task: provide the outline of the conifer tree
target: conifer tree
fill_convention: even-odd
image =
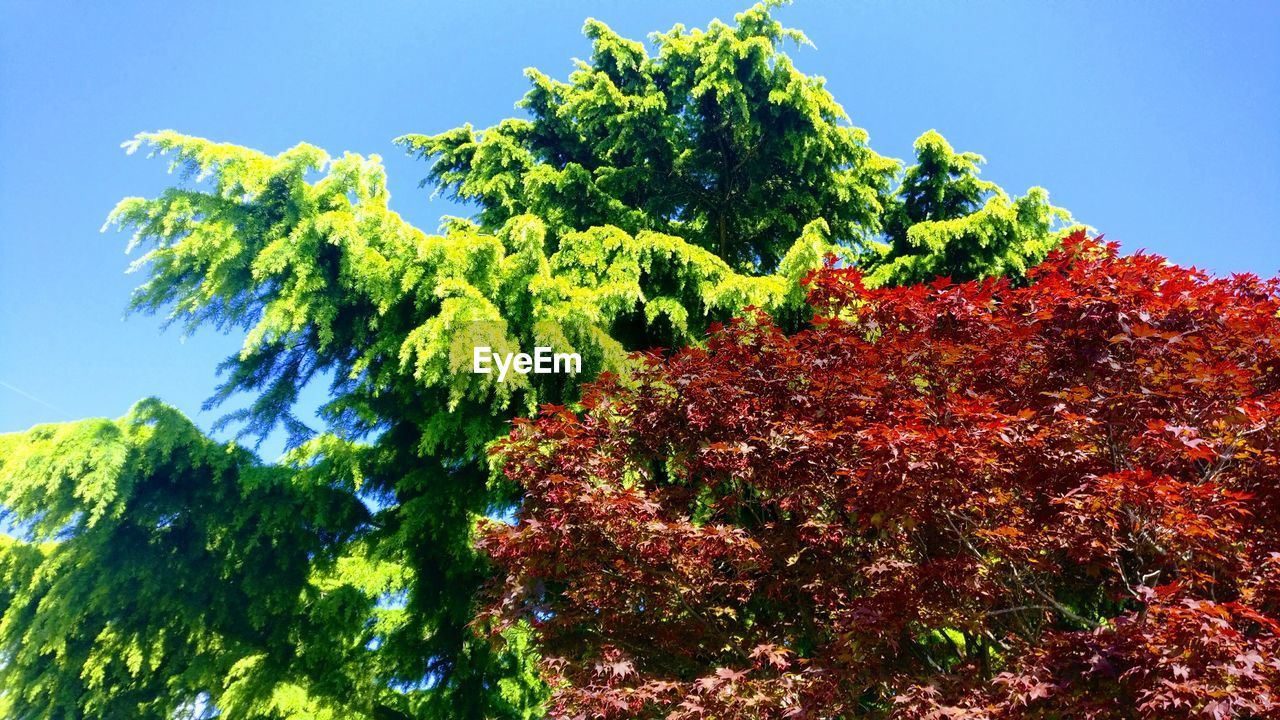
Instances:
[[[398,617],[376,606],[377,591],[394,587],[401,571],[390,564],[361,558],[362,542],[352,542],[370,514],[363,504],[322,465],[307,468],[259,463],[247,450],[213,442],[174,409],[149,399],[138,404],[123,418],[38,426],[27,432],[0,436],[0,504],[22,523],[21,532],[0,537],[0,600],[4,654],[0,669],[0,716],[11,718],[167,718],[208,705],[212,693],[229,717],[346,717],[335,704],[307,694],[308,684],[341,683],[350,695],[343,706],[371,712],[391,694],[377,665],[364,665],[356,676],[345,676],[347,658]],[[348,621],[352,615],[375,620],[371,627]]]
[[[739,15],[735,27],[714,20],[706,31],[680,27],[651,36],[658,51],[650,56],[641,43],[620,37],[600,21],[587,20],[584,33],[593,41],[592,56],[561,83],[533,69],[526,72],[533,87],[520,103],[530,117],[507,120],[477,134],[469,125],[433,136],[409,135],[400,143],[434,163],[427,181],[479,205],[481,225],[493,230],[518,213],[531,213],[545,220],[554,233],[610,224],[631,233],[649,230],[675,235],[722,258],[735,270],[772,273],[809,221],[822,219],[836,239],[861,240],[878,231],[898,163],[869,150],[867,132],[849,124],[844,110],[825,89],[825,80],[800,73],[778,46],[785,40],[808,43],[800,32],[784,28],[762,5]]]
[[[907,169],[884,217],[885,243],[876,243],[860,260],[868,285],[897,285],[928,282],[937,277],[948,277],[957,282],[1003,275],[1020,277],[1031,267],[1041,262],[1066,234],[1080,227],[1070,224],[1070,213],[1049,204],[1047,190],[1033,186],[1022,198],[1010,198],[1000,187],[977,176],[984,157],[972,152],[956,152],[942,136],[931,129],[915,141],[916,164]]]

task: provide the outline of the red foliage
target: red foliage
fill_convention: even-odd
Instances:
[[[824,315],[809,330],[787,337],[762,317],[739,320],[717,332],[706,347],[651,361],[635,379],[598,382],[581,418],[559,407],[519,426],[498,450],[507,474],[528,490],[517,525],[485,524],[480,541],[507,576],[485,616],[492,628],[530,621],[543,644],[556,717],[1280,718],[1280,433],[1280,283],[1245,276],[1216,279],[1145,254],[1119,258],[1116,249],[1076,236],[1031,274],[1025,288],[998,281],[866,290],[855,271],[828,269],[811,278],[811,299]]]

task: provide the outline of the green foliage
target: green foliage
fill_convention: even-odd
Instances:
[[[120,203],[109,222],[134,229],[134,243],[153,245],[134,265],[151,275],[134,296],[133,308],[153,312],[166,308],[191,331],[204,324],[246,333],[241,352],[224,365],[229,375],[215,401],[242,390],[258,394],[253,407],[233,419],[247,421],[251,432],[267,432],[278,423],[306,432],[290,412],[300,387],[319,375],[332,377],[334,399],[325,410],[329,418],[354,432],[369,432],[397,419],[406,398],[415,406],[426,452],[475,453],[502,428],[506,417],[570,395],[563,378],[521,377],[500,385],[494,376],[469,373],[472,344],[483,341],[500,350],[544,344],[583,354],[586,375],[619,368],[626,349],[696,341],[708,324],[750,304],[780,311],[804,303],[790,288],[831,249],[818,222],[805,233],[782,260],[779,276],[753,277],[736,273],[717,256],[677,237],[646,231],[633,236],[611,225],[562,234],[551,252],[543,220],[530,215],[513,216],[491,234],[468,223],[452,222],[444,235],[426,235],[392,212],[380,162],[350,154],[332,161],[322,151],[304,144],[273,157],[240,147],[164,132],[142,135],[128,146],[174,154],[173,169],[207,184],[207,189],[171,188],[155,199],[130,198]],[[309,183],[312,171],[326,174]]]
[[[314,445],[321,458],[348,440],[361,440],[358,478],[361,489],[382,505],[365,541],[410,569],[406,589],[408,622],[391,633],[385,645],[396,683],[437,682],[439,712],[474,705],[476,715],[491,714],[502,697],[480,690],[492,666],[511,665],[470,639],[471,595],[486,573],[470,544],[475,520],[510,503],[510,489],[487,486],[483,446],[504,431],[508,417],[531,413],[539,403],[572,400],[580,378],[624,368],[626,350],[693,342],[710,324],[749,304],[796,314],[804,307],[797,281],[831,249],[820,222],[814,222],[780,264],[780,275],[755,277],[737,273],[712,253],[672,236],[646,231],[634,236],[610,226],[565,233],[550,253],[543,222],[529,215],[517,216],[491,235],[467,223],[451,223],[444,235],[428,235],[410,226],[391,210],[378,161],[351,155],[331,161],[317,149],[301,145],[276,157],[173,133],[141,136],[135,144],[173,155],[175,169],[203,184],[201,189],[171,188],[156,199],[125,199],[111,221],[134,229],[136,242],[151,245],[135,266],[151,273],[134,297],[133,307],[147,312],[170,308],[169,318],[191,330],[206,324],[245,333],[241,351],[224,363],[226,379],[213,402],[247,391],[256,397],[248,409],[228,416],[252,435],[283,425],[301,443],[308,429],[292,412],[300,388],[317,377],[329,378],[332,397],[322,412],[332,432]],[[495,376],[471,374],[472,347],[481,343],[502,351],[545,345],[582,354],[584,375],[517,375],[500,384]]]
[[[169,718],[177,711],[214,703],[245,718],[349,717],[343,709],[370,710],[388,693],[379,683],[376,663],[355,663],[378,626],[364,627],[363,617],[377,617],[376,599],[399,581],[394,570],[384,569],[382,578],[366,576],[379,565],[331,554],[368,520],[367,510],[319,469],[262,465],[246,450],[210,441],[175,410],[149,399],[118,421],[100,419],[36,427],[24,433],[0,436],[0,498],[11,533],[0,536],[0,688],[0,714],[9,718]],[[340,683],[345,694],[340,702],[308,697],[307,689]],[[361,672],[337,676],[356,665]],[[349,572],[354,563],[367,575]]]
[[[427,181],[479,206],[482,227],[494,229],[526,212],[545,219],[553,237],[575,230],[610,224],[633,234],[648,230],[678,236],[721,257],[734,269],[751,272],[773,272],[808,222],[823,219],[837,239],[861,239],[878,230],[897,163],[869,150],[867,132],[853,126],[820,77],[802,75],[779,49],[783,41],[808,42],[800,32],[784,28],[763,4],[738,15],[736,27],[715,20],[705,31],[677,27],[652,35],[653,54],[638,42],[622,38],[601,22],[588,19],[584,31],[592,41],[592,54],[562,83],[532,68],[526,72],[533,87],[520,103],[528,118],[508,119],[478,134],[470,125],[435,135],[408,135],[399,142],[434,163]]]
[[[259,466],[248,454],[204,440],[171,411],[147,402],[122,422],[90,421],[9,437],[0,448],[4,505],[33,535],[6,544],[0,646],[15,654],[0,676],[10,716],[158,716],[204,693],[224,718],[525,718],[537,715],[545,698],[527,633],[512,628],[502,649],[476,638],[475,592],[493,572],[474,548],[476,522],[520,501],[515,485],[489,477],[485,447],[542,404],[573,404],[583,383],[606,371],[628,372],[630,351],[701,343],[709,327],[755,305],[792,330],[811,315],[800,281],[830,256],[871,265],[889,283],[959,267],[976,275],[1020,270],[1056,241],[1047,231],[1057,212],[1036,189],[1016,202],[976,176],[976,155],[956,155],[934,134],[898,189],[899,162],[875,154],[819,79],[798,72],[781,47],[804,37],[773,20],[768,2],[703,31],[677,27],[652,37],[652,51],[592,20],[585,27],[594,51],[563,83],[533,70],[522,116],[477,133],[470,127],[400,139],[408,151],[432,161],[427,183],[477,207],[473,220],[448,219],[436,235],[421,231],[394,212],[379,157],[331,156],[305,143],[277,155],[166,131],[140,135],[126,148],[166,156],[183,181],[154,197],[124,199],[107,224],[131,231],[144,279],[131,301],[134,311],[162,314],[189,333],[207,327],[244,337],[208,406],[247,396],[248,404],[223,419],[251,438],[284,428],[294,449],[281,467]],[[548,346],[583,357],[581,375],[487,375],[470,373],[473,346],[505,352]],[[330,385],[318,430],[295,410],[301,388],[318,381]],[[134,665],[115,666],[132,644],[170,642]],[[160,518],[172,515],[197,527],[180,547]],[[147,549],[113,558],[130,541]],[[57,562],[77,570],[51,580]],[[170,464],[136,465],[152,455]]]
[[[1071,214],[1048,203],[1048,192],[1033,186],[1023,197],[1012,199],[994,183],[977,178],[983,157],[971,152],[956,153],[942,136],[931,129],[915,141],[917,164],[908,168],[885,217],[885,232],[888,243],[878,243],[860,260],[868,285],[900,285],[933,281],[937,277],[948,277],[957,282],[1005,275],[1020,277],[1031,267],[1041,262],[1069,233],[1081,228],[1070,224]]]

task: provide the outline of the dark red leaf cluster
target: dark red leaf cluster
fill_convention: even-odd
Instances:
[[[487,628],[531,623],[543,645],[553,717],[769,718],[1280,718],[1280,284],[1245,275],[1222,279],[1075,236],[1019,286],[1002,281],[867,290],[854,270],[827,269],[811,278],[811,298],[822,314],[810,330],[787,336],[762,317],[743,318],[718,331],[706,347],[652,360],[637,377],[598,383],[581,418],[559,407],[519,426],[497,450],[508,475],[528,490],[517,524],[485,523],[480,541],[506,576],[485,615]]]

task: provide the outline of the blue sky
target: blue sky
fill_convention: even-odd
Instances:
[[[402,155],[390,139],[408,132],[437,132],[468,122],[482,127],[509,115],[526,86],[520,71],[532,65],[560,78],[590,50],[579,29],[590,15],[635,38],[676,23],[702,27],[712,16],[728,19],[747,2],[530,1],[497,3],[124,2],[84,3],[0,0],[0,401],[0,432],[85,416],[120,416],[138,398],[156,394],[208,427],[219,413],[198,410],[215,383],[214,365],[239,345],[235,337],[160,331],[160,319],[122,314],[130,291],[140,277],[124,275],[126,236],[98,231],[109,210],[124,196],[154,194],[173,181],[162,161],[126,156],[118,145],[138,131],[169,128],[277,153],[303,140],[330,150],[384,155],[396,208],[416,224],[433,230],[441,214],[459,212],[416,187],[427,167]],[[1015,193],[1042,184],[1055,201],[1130,250],[1143,248],[1220,273],[1250,271],[1270,276],[1280,270],[1280,238],[1274,218],[1280,196],[1280,2],[920,2],[803,0],[776,13],[786,24],[805,30],[817,47],[790,51],[802,71],[826,76],[831,90],[881,153],[907,159],[913,138],[934,127],[959,148],[987,156],[986,176]]]

